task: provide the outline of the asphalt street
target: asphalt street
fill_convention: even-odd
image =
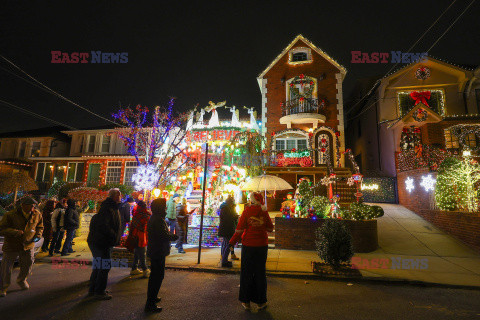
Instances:
[[[10,290],[5,298],[0,298],[0,319],[142,319],[205,319],[209,320],[226,319],[480,319],[480,291],[383,283],[351,283],[340,281],[319,281],[278,278],[268,278],[269,306],[266,311],[245,312],[238,301],[239,280],[238,275],[215,274],[167,270],[165,280],[160,293],[163,300],[160,304],[164,309],[160,314],[145,315],[143,311],[147,286],[147,279],[129,276],[129,269],[113,269],[110,274],[109,289],[114,298],[109,301],[96,301],[86,297],[90,269],[78,269],[74,270],[56,269],[50,264],[36,264],[29,280],[30,290],[20,291],[13,278]],[[17,268],[12,276],[19,274]]]

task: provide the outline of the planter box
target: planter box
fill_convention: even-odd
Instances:
[[[480,213],[478,212],[473,213],[471,212],[447,211],[433,210],[416,210],[414,212],[440,229],[470,246],[475,250],[480,252]]]
[[[335,269],[331,266],[323,262],[311,261],[312,271],[317,274],[329,276],[333,276],[356,277],[361,277],[361,274],[359,270],[354,268],[349,264],[343,264],[337,269]]]
[[[301,250],[316,250],[316,230],[322,226],[325,219],[319,219],[315,220],[304,218],[287,218],[275,217],[275,247],[280,249]],[[359,253],[363,253],[375,251],[378,247],[377,220],[358,221],[354,220],[344,220],[352,235],[354,252]]]

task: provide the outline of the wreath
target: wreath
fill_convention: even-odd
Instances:
[[[418,108],[412,115],[413,119],[418,122],[422,122],[426,120],[428,116],[428,115],[425,109],[421,108]]]
[[[306,98],[311,98],[313,92],[314,86],[314,81],[310,77],[306,77],[303,73],[298,76],[294,77],[290,84],[290,96],[292,100],[297,98],[301,98],[302,100]],[[300,94],[297,88],[295,88],[295,84],[299,84],[303,87],[304,85],[306,89],[303,94],[303,95]]]
[[[420,67],[416,70],[415,75],[415,77],[419,80],[425,80],[429,78],[430,76],[430,69],[426,67]]]

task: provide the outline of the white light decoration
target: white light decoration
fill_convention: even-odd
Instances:
[[[362,190],[377,190],[379,189],[379,185],[377,184],[362,184],[361,189]]]
[[[137,172],[132,176],[132,180],[134,183],[136,190],[151,190],[155,188],[157,183],[159,179],[159,174],[155,165],[142,165],[137,168]]]
[[[414,184],[414,180],[410,177],[408,177],[405,181],[405,186],[406,190],[410,193],[415,187]]]
[[[422,181],[420,184],[427,192],[431,190],[434,190],[435,182],[436,184],[436,179],[432,178],[432,177],[430,174],[426,176],[422,176]]]

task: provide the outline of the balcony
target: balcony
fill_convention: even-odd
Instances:
[[[319,123],[324,123],[326,119],[325,115],[323,114],[324,102],[323,100],[303,98],[297,98],[297,99],[286,101],[282,106],[282,116],[279,123],[287,125],[287,128],[291,128],[291,124],[306,124],[304,123],[313,124],[315,128]]]

